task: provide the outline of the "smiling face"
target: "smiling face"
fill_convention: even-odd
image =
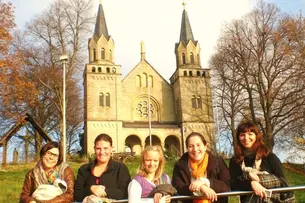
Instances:
[[[202,140],[199,136],[196,135],[191,137],[188,140],[187,148],[189,156],[193,161],[199,161],[203,160],[207,147],[206,144],[204,144]]]
[[[251,149],[256,140],[256,134],[253,132],[250,131],[242,133],[239,135],[239,140],[242,146],[247,149]]]
[[[102,140],[98,141],[97,141],[94,148],[96,157],[98,163],[103,164],[107,164],[109,162],[111,155],[112,150],[112,146],[111,146],[110,142]]]
[[[144,168],[147,174],[155,174],[155,173],[157,170],[159,166],[160,160],[160,154],[156,151],[147,151],[145,155],[144,156]]]
[[[55,167],[58,161],[59,153],[59,149],[57,148],[52,148],[47,151],[46,152],[43,156],[42,159],[42,163],[45,170],[47,170],[51,169]]]

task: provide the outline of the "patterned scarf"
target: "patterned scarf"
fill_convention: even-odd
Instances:
[[[198,163],[193,161],[189,158],[190,167],[192,172],[192,176],[196,179],[198,179],[204,177],[205,177],[205,175],[208,163],[208,153],[205,153],[204,157],[202,161]],[[197,199],[192,201],[194,202],[192,203],[210,203],[210,201],[206,199]]]
[[[171,184],[171,181],[167,175],[163,173],[160,177],[160,178],[157,179],[153,181],[155,185],[166,184]]]
[[[40,160],[33,169],[33,173],[35,181],[35,188],[36,188],[41,184],[53,184],[54,180],[58,178],[62,180],[63,180],[63,175],[64,171],[68,165],[65,163],[63,163],[59,165],[54,169],[49,171],[49,173],[47,174],[43,167],[42,162],[42,160]]]

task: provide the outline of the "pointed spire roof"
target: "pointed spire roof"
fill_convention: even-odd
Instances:
[[[99,36],[104,35],[108,40],[109,36],[106,22],[105,18],[105,15],[103,10],[102,1],[100,0],[98,12],[96,20],[94,35],[98,37],[101,37]]]
[[[191,27],[189,20],[188,15],[185,9],[186,8],[184,8],[182,16],[181,28],[180,35],[180,42],[182,41],[186,43],[190,40],[194,41],[194,39]]]

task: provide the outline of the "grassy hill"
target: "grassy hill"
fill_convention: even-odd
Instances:
[[[25,176],[26,172],[36,164],[34,163],[29,163],[31,164],[9,165],[7,166],[0,171],[0,202],[6,203],[15,202],[19,202],[19,197]],[[284,164],[284,171],[287,178],[291,186],[300,185],[305,185],[305,176],[302,172],[302,170],[297,169],[298,167],[291,165]],[[134,160],[126,163],[128,167],[132,176],[135,175],[138,166],[139,160]],[[296,203],[305,203],[305,191],[298,191],[300,192],[295,192],[296,196]],[[165,168],[165,172],[170,175],[172,174],[173,166],[176,160],[171,160],[167,162]],[[76,176],[78,168],[84,163],[69,162],[70,166],[74,169],[75,175]],[[238,202],[236,197],[230,197],[229,203],[236,203]]]

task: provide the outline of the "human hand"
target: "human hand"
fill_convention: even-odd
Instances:
[[[259,178],[257,174],[255,173],[249,172],[249,176],[250,180],[259,182]]]
[[[199,180],[195,180],[195,181],[191,183],[189,187],[190,191],[194,192],[198,192],[200,189],[200,188],[203,184],[203,182]]]
[[[36,201],[32,200],[34,201],[30,201],[29,203],[36,203]]]
[[[165,203],[170,203],[171,201],[171,197],[172,196],[168,195],[163,196],[165,197]]]
[[[207,199],[208,199],[212,202],[217,201],[217,195],[215,191],[207,186],[203,184],[202,186],[201,184],[200,190],[205,196],[206,194]]]
[[[251,181],[251,186],[253,190],[256,195],[262,198],[266,198],[267,196],[266,192],[266,188],[263,187],[259,182],[255,181]]]
[[[161,197],[162,199],[162,194],[160,193],[155,193],[153,199],[154,199],[154,203],[160,203]]]
[[[101,185],[94,185],[90,187],[91,192],[95,195],[99,197],[106,197],[107,195],[107,193],[105,191],[105,186]]]

